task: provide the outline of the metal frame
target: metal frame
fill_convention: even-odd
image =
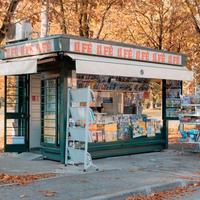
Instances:
[[[7,112],[7,76],[5,76],[5,82],[4,80],[5,86],[5,92],[4,90],[5,96],[5,101],[4,114],[5,112],[4,121],[4,150],[7,152],[21,152],[28,151],[29,149],[29,141],[30,135],[29,137],[30,129],[29,116],[30,116],[29,112],[30,112],[29,108],[30,84],[30,76],[28,75],[23,75],[21,76],[25,76],[25,84],[22,86],[26,85],[26,89],[25,87],[26,92],[26,96],[22,98],[25,98],[25,105],[22,106],[25,106],[25,113],[16,112],[10,113]],[[25,126],[24,143],[25,144],[7,144],[7,119],[24,119],[26,124]],[[11,116],[8,118],[9,114]],[[25,114],[26,116],[23,115]],[[19,87],[18,88],[19,90]]]
[[[55,147],[59,147],[58,136],[59,132],[58,121],[58,105],[59,107],[58,98],[59,100],[58,95],[58,78],[56,77],[54,78],[50,78],[42,80],[41,79],[41,144],[43,146]],[[55,144],[48,143],[44,142],[44,119],[43,121],[44,117],[43,110],[44,109],[44,105],[43,106],[42,104],[44,104],[44,102],[42,99],[44,99],[44,85],[45,81],[49,81],[47,80],[56,80],[56,114],[55,112],[56,118],[56,127],[55,132],[56,130],[55,137],[55,142],[56,140]]]

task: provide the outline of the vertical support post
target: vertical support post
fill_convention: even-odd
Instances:
[[[4,152],[6,152],[6,144],[7,142],[6,143],[7,139],[7,128],[6,130],[7,125],[7,121],[6,117],[7,111],[7,76],[5,76],[4,83],[4,96],[5,100],[4,101]]]
[[[60,143],[61,159],[61,163],[65,163],[65,155],[66,137],[66,133],[67,115],[67,102],[68,94],[67,96],[68,84],[67,79],[68,75],[67,68],[64,66],[65,64],[63,60],[62,70],[61,68],[60,77],[60,82],[59,89],[60,96],[58,104],[59,102],[59,124],[59,130],[60,138],[59,136]]]
[[[70,107],[70,89],[68,86],[67,91],[67,109],[66,124],[66,130],[65,145],[65,165],[68,165],[68,144],[69,140],[68,142],[69,138],[69,121],[70,109],[69,111]]]
[[[162,92],[162,110],[163,126],[163,138],[165,141],[165,148],[168,148],[168,121],[166,115],[166,80],[163,80],[162,83],[163,84],[162,89],[163,87]]]
[[[85,131],[85,145],[84,160],[84,171],[87,170],[88,165],[87,160],[88,162],[88,138],[89,122],[89,118],[90,120],[89,113],[90,97],[90,92],[89,87],[87,91],[87,95],[86,110],[86,116]]]

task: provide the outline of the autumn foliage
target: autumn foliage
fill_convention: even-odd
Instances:
[[[125,199],[128,200],[161,200],[172,199],[170,200],[177,198],[181,198],[181,197],[186,195],[187,193],[188,195],[190,194],[197,190],[200,186],[200,183],[196,183],[188,186],[182,187],[178,187],[174,189],[166,191],[160,192],[156,192],[149,195],[143,196],[144,195],[131,196]]]
[[[188,57],[187,67],[194,69],[196,81],[199,81],[199,65],[200,61],[199,50],[200,24],[200,12],[199,10],[200,0],[137,0],[35,0],[31,1],[25,0],[0,0],[0,40],[1,44],[5,43],[6,32],[8,31],[10,23],[15,23],[24,20],[30,20],[33,28],[33,38],[39,37],[40,29],[41,2],[48,1],[48,11],[49,25],[48,34],[69,34],[98,39],[114,40],[124,42],[170,51],[185,53]]]
[[[38,174],[34,174],[18,175],[12,175],[4,173],[0,173],[0,184],[13,184],[22,185],[26,185],[33,182],[34,181],[41,179],[43,179],[55,176],[55,174],[50,173]]]

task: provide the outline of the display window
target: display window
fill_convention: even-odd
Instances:
[[[181,97],[180,99],[182,92],[182,81],[172,80],[167,80],[166,83],[166,115],[167,119],[172,120],[177,119],[179,117],[181,106]]]
[[[41,86],[42,84],[41,91],[41,115],[42,121],[41,119],[42,133],[42,142],[52,144],[58,144],[59,140],[58,141],[57,124],[57,118],[58,120],[57,113],[58,105],[57,101],[58,97],[57,92],[57,80],[55,77],[54,79],[42,80]]]
[[[158,134],[161,134],[162,124],[163,126],[162,117],[162,80],[157,80],[136,78],[107,76],[77,74],[76,78],[77,82],[77,88],[82,88],[89,87],[92,89],[94,97],[94,102],[90,105],[95,117],[95,122],[90,125],[90,130],[92,134],[92,142],[105,142],[124,141],[133,140],[138,137],[154,137]]]

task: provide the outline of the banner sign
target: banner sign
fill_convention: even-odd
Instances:
[[[40,41],[36,42],[23,44],[14,46],[9,46],[5,48],[4,49],[4,58],[8,59],[9,58],[13,58],[29,56],[43,54],[51,52],[55,51],[54,50],[54,41],[52,40],[43,40],[45,41]]]
[[[145,49],[134,47],[125,47],[116,45],[99,43],[95,42],[85,41],[70,39],[70,52],[74,52],[86,54],[96,55],[100,56],[111,57],[127,59],[141,61],[145,61],[150,62],[167,64],[174,65],[182,65],[182,56],[177,54],[172,54],[163,52],[155,51],[149,49]]]
[[[49,36],[45,38],[30,40],[22,42],[18,42],[11,44],[9,44],[1,48],[0,53],[0,59],[6,59],[37,55],[56,52],[69,52],[83,54],[100,56],[114,58],[127,59],[132,60],[166,64],[175,65],[181,66],[185,64],[185,60],[183,55],[177,53],[173,53],[142,47],[109,41],[87,39],[79,37],[58,35],[54,36]]]

